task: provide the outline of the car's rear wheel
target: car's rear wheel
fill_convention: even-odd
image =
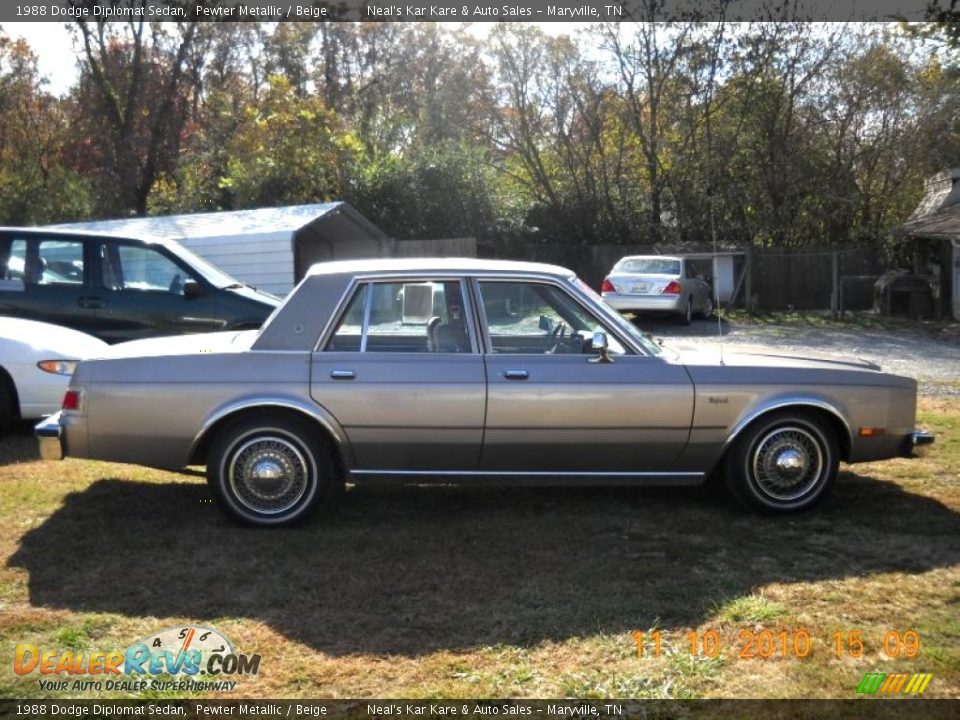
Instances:
[[[207,477],[214,495],[222,509],[235,520],[243,524],[261,526],[280,526],[297,524],[319,509],[332,507],[340,495],[343,485],[327,441],[316,427],[306,420],[282,414],[264,413],[238,419],[219,432],[210,447],[207,465]]]
[[[830,431],[830,426],[814,413],[803,411],[781,411],[763,418],[747,428],[725,457],[724,474],[728,488],[737,499],[748,506],[764,512],[795,512],[809,508],[821,499],[837,475],[839,464],[839,452],[837,440]]]
[[[692,296],[688,298],[685,307],[681,315],[681,324],[685,326],[691,324],[693,313],[693,300]]]

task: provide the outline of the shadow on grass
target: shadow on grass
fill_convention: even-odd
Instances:
[[[228,616],[264,621],[289,638],[330,654],[385,653],[412,655],[504,643],[526,645],[601,632],[621,633],[658,624],[666,629],[700,623],[720,599],[743,594],[764,583],[846,578],[891,571],[918,572],[960,563],[960,515],[932,499],[906,493],[891,483],[844,472],[830,498],[814,512],[782,519],[750,515],[706,490],[377,488],[351,490],[337,515],[288,530],[247,530],[230,524],[210,502],[205,484],[156,484],[104,479],[71,496],[44,524],[28,532],[9,564],[29,571],[29,599],[33,605],[82,612],[106,612],[134,616],[182,616],[209,623]]]
[[[40,459],[39,446],[33,432],[34,422],[22,421],[16,421],[8,431],[0,436],[0,466],[8,465],[19,462],[27,462]]]

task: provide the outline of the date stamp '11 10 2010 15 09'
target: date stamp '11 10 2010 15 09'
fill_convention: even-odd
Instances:
[[[733,656],[740,660],[783,658],[791,657],[801,659],[809,657],[814,652],[815,636],[805,628],[789,629],[762,629],[750,628],[740,630],[737,635]],[[887,630],[880,638],[864,637],[864,632],[857,629],[835,630],[830,638],[824,639],[837,658],[860,658],[871,649],[871,643],[876,642],[880,653],[888,659],[900,658],[911,659],[918,657],[922,646],[919,634],[913,630]],[[709,628],[705,630],[692,630],[683,634],[669,634],[656,629],[645,631],[637,630],[632,633],[637,657],[658,657],[669,650],[687,651],[693,657],[716,658],[726,653],[724,638],[718,630]]]

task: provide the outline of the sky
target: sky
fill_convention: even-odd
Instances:
[[[68,89],[75,79],[77,74],[76,58],[71,48],[71,38],[65,23],[43,22],[7,22],[0,25],[11,38],[22,37],[29,43],[38,57],[39,70],[49,81],[48,90],[54,94],[61,95]]]
[[[62,95],[71,87],[78,73],[76,54],[71,50],[73,41],[65,23],[43,22],[0,22],[0,27],[12,38],[23,37],[37,54],[40,72],[48,81],[47,90],[53,94]],[[545,33],[555,36],[574,33],[577,29],[583,27],[583,23],[573,22],[545,22],[537,23]],[[480,37],[485,37],[493,23],[471,23],[471,32]]]

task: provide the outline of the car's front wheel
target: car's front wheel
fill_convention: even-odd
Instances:
[[[839,464],[838,444],[827,423],[813,413],[802,411],[781,411],[763,418],[748,428],[726,455],[724,473],[727,485],[734,496],[749,507],[766,512],[795,512],[809,508],[821,499],[837,475]]]
[[[243,524],[262,526],[278,526],[291,525],[303,520],[315,511],[335,504],[343,484],[327,442],[318,429],[307,420],[281,414],[263,413],[239,419],[219,432],[211,445],[207,465],[208,482],[220,506],[234,519]]]

